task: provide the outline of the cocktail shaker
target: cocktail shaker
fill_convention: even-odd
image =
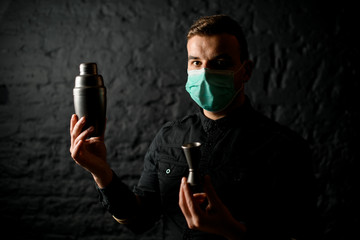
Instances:
[[[190,142],[192,143],[183,144],[182,147],[184,153],[189,167],[189,172],[188,176],[187,181],[195,192],[201,191],[201,182],[199,172],[199,166],[201,155],[200,148],[202,143],[198,142]]]
[[[96,63],[81,63],[79,69],[80,67],[80,75],[76,76],[75,81],[75,86],[73,90],[75,112],[79,119],[85,115],[86,123],[83,129],[84,131],[92,125],[95,129],[89,137],[94,137],[101,136],[104,132],[105,128],[106,110],[106,90],[102,76],[98,75]]]

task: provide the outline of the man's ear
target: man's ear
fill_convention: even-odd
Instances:
[[[244,82],[248,82],[250,80],[254,66],[254,63],[250,60],[245,60],[243,64],[244,64],[245,74],[244,78]]]

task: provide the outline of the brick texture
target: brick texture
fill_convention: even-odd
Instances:
[[[131,186],[136,184],[142,169],[143,157],[152,139],[164,122],[176,119],[197,110],[184,89],[186,78],[186,30],[198,16],[222,13],[231,15],[243,26],[248,38],[250,55],[256,64],[252,78],[245,89],[259,111],[298,132],[308,140],[314,152],[314,167],[319,184],[320,195],[318,205],[324,220],[324,239],[350,239],[359,223],[359,199],[356,195],[359,165],[358,161],[359,111],[355,98],[359,91],[359,39],[356,35],[356,24],[358,16],[353,7],[344,3],[320,5],[318,1],[250,0],[237,1],[133,0],[76,1],[70,0],[2,0],[0,4],[0,195],[1,232],[11,234],[10,239],[158,239],[162,236],[158,226],[143,235],[136,236],[114,221],[98,202],[97,195],[91,176],[72,161],[69,152],[69,122],[73,109],[72,90],[80,62],[96,62],[108,90],[108,118],[106,141],[109,165]]]

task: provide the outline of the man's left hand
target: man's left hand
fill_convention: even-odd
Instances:
[[[186,178],[184,177],[181,183],[179,195],[179,205],[186,219],[189,228],[224,236],[228,239],[241,239],[246,229],[244,225],[234,219],[229,211],[219,198],[212,185],[209,176],[205,176],[203,185],[204,193],[198,193],[192,194]],[[207,200],[207,204],[205,207],[201,206]]]

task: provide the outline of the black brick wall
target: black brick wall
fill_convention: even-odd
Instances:
[[[186,78],[185,32],[197,16],[219,13],[229,14],[241,23],[247,33],[251,57],[256,63],[253,76],[245,89],[258,110],[298,132],[309,141],[314,152],[314,166],[319,183],[320,194],[318,205],[324,219],[324,239],[349,239],[359,224],[359,199],[354,196],[358,189],[359,156],[357,148],[359,109],[355,103],[359,90],[359,40],[357,36],[358,14],[353,6],[343,2],[320,4],[312,1],[260,0],[195,1],[167,0],[149,1],[127,0],[117,1],[1,0],[0,6],[0,226],[2,234],[12,233],[2,239],[156,239],[160,234],[156,228],[142,236],[135,236],[114,221],[101,207],[90,175],[72,162],[69,152],[69,120],[73,112],[72,89],[80,62],[96,61],[108,90],[108,121],[106,133],[108,160],[115,171],[131,186],[137,183],[142,166],[143,157],[152,139],[163,123],[193,112],[196,108],[184,90]]]

